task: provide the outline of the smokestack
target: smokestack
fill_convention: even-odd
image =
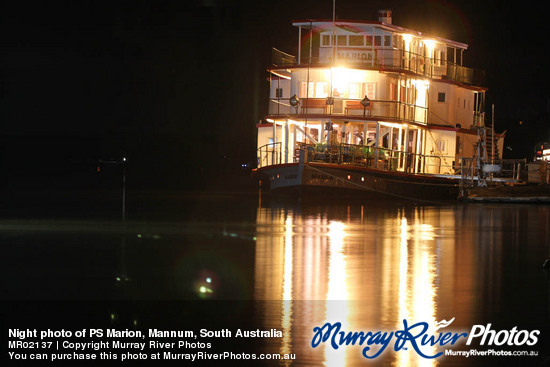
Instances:
[[[384,10],[379,10],[378,13],[378,18],[380,22],[388,24],[392,24],[392,10],[386,10],[388,9]]]

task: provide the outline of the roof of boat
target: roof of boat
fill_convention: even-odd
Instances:
[[[421,32],[394,25],[376,21],[346,20],[338,20],[334,21],[329,19],[307,19],[305,20],[294,20],[292,24],[296,26],[309,29],[310,25],[315,30],[319,32],[332,30],[333,26],[353,32],[361,32],[367,30],[367,24],[369,29],[374,25],[378,26],[379,28],[394,32],[410,34],[421,37],[435,40],[452,46],[457,48],[464,49],[468,49],[468,44],[431,35]]]

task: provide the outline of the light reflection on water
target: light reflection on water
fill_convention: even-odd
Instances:
[[[264,309],[265,327],[283,329],[285,337],[280,352],[294,351],[300,360],[316,365],[337,366],[365,365],[361,347],[344,346],[336,350],[323,343],[315,349],[311,348],[312,328],[328,322],[341,322],[343,331],[402,330],[404,318],[410,323],[425,321],[430,324],[430,334],[435,334],[434,321],[457,319],[448,331],[457,332],[470,329],[476,322],[493,323],[501,321],[504,315],[499,312],[509,296],[507,291],[502,289],[506,275],[503,268],[508,262],[510,251],[531,253],[537,260],[530,266],[540,266],[545,256],[544,249],[548,240],[548,207],[537,208],[533,207],[483,208],[478,206],[416,207],[405,209],[367,211],[364,207],[352,209],[348,208],[336,214],[322,211],[313,214],[279,208],[258,208],[254,295],[256,300],[280,300],[280,305],[277,310],[274,302]],[[385,365],[408,366],[435,366],[442,360],[423,359],[412,350],[393,352],[393,342],[377,360]],[[537,229],[544,240],[531,241],[533,234],[528,228]],[[445,358],[445,365],[464,365],[465,361]],[[428,355],[435,355],[440,349],[426,346],[421,350]],[[528,271],[523,264],[512,272]],[[506,232],[514,233],[514,237],[506,237]],[[543,317],[548,319],[548,306]]]
[[[5,279],[2,290],[3,299],[151,300],[156,305],[158,300],[179,301],[174,304],[177,316],[182,307],[190,316],[173,324],[173,314],[165,310],[167,303],[159,303],[154,312],[134,310],[131,305],[120,309],[121,320],[130,319],[145,323],[150,315],[167,314],[161,319],[177,329],[201,329],[214,315],[202,302],[224,311],[210,322],[213,327],[278,329],[283,331],[283,337],[248,341],[264,352],[296,353],[298,360],[277,365],[308,366],[405,366],[430,365],[453,366],[502,365],[502,360],[477,360],[448,357],[434,361],[421,359],[412,351],[393,352],[393,344],[371,364],[366,363],[359,347],[343,347],[335,351],[323,344],[315,349],[310,348],[314,327],[329,321],[340,321],[345,331],[389,331],[403,328],[403,318],[411,322],[456,319],[448,330],[469,331],[473,325],[492,323],[497,329],[547,329],[541,335],[550,335],[550,308],[549,273],[542,270],[541,265],[550,254],[550,205],[504,205],[400,206],[385,204],[328,204],[324,206],[291,204],[280,207],[266,201],[258,203],[257,197],[194,197],[190,203],[169,199],[176,212],[166,212],[165,202],[159,202],[161,217],[142,209],[143,220],[129,220],[123,224],[107,220],[0,220],[0,241],[3,245],[2,271]],[[539,350],[547,356],[550,346],[547,340]],[[425,354],[433,354],[440,349],[424,347]],[[236,340],[235,350],[244,349],[241,340]],[[541,365],[540,359],[528,365]],[[222,300],[245,300],[234,303]],[[39,307],[32,307],[33,316]]]

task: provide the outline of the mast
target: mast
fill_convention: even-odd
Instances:
[[[333,35],[332,39],[333,45],[332,43],[333,53],[333,57],[332,59],[333,63],[333,67],[336,63],[336,46],[335,27],[335,16],[336,0],[333,0]]]
[[[336,0],[333,0],[333,8],[332,31],[332,42],[331,40],[332,46],[332,66],[330,72],[330,90],[329,92],[330,104],[329,103],[327,98],[327,105],[330,105],[330,111],[331,115],[333,111],[334,102],[333,95],[333,71],[334,67],[336,64],[336,50],[335,21],[335,16]],[[329,135],[330,138],[330,129],[328,133]]]
[[[491,164],[494,164],[495,147],[494,134],[495,134],[494,125],[495,120],[494,115],[494,104],[492,104],[492,115],[491,134],[491,143],[492,149]]]
[[[307,128],[309,102],[309,98],[310,76],[310,71],[312,59],[312,47],[313,35],[312,22],[310,19],[309,46],[309,55],[308,59],[307,76],[306,98],[307,104],[306,103],[305,127]]]

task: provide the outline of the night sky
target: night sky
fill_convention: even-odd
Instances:
[[[13,1],[2,4],[2,95],[0,109],[0,163],[3,167],[0,186],[18,185],[20,177],[65,177],[75,172],[94,174],[98,160],[118,160],[124,155],[128,157],[129,184],[138,187],[194,188],[217,178],[219,173],[238,170],[241,164],[255,161],[256,137],[255,125],[267,112],[268,86],[265,69],[269,65],[272,46],[297,55],[297,29],[290,25],[293,19],[332,18],[332,1],[157,1],[79,1]],[[336,5],[339,19],[376,20],[377,9],[392,8],[394,24],[470,44],[464,59],[465,66],[483,69],[487,73],[488,98],[487,113],[494,102],[497,131],[508,130],[506,157],[531,158],[534,142],[548,139],[549,111],[547,35],[548,31],[547,15],[542,2],[526,6],[519,2],[491,1],[339,1]]]

